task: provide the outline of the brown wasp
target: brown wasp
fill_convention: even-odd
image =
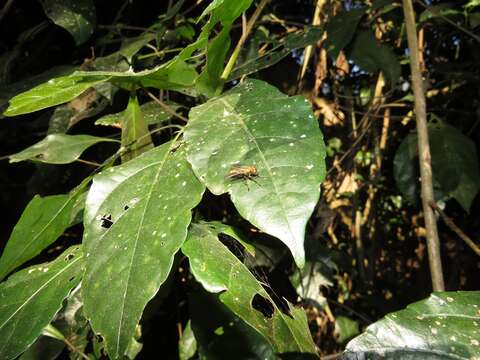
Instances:
[[[258,173],[256,166],[251,166],[233,165],[230,169],[226,178],[232,181],[237,180],[251,180],[258,184],[259,185],[255,180],[255,178],[259,176]]]

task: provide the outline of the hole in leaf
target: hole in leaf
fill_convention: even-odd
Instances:
[[[65,258],[64,260],[67,261],[69,261],[74,258],[74,255],[72,254],[68,254]]]
[[[127,205],[125,205],[124,208],[125,211],[129,209],[129,206]]]
[[[264,297],[259,294],[256,294],[253,298],[251,302],[252,308],[262,313],[264,317],[271,319],[273,316],[275,309],[271,301]]]
[[[293,320],[293,316],[291,315],[289,307],[287,302],[285,298],[281,297],[269,286],[261,282],[261,285],[271,298],[277,307],[286,315],[292,318]]]
[[[74,280],[75,278],[76,277],[71,277],[69,280],[70,282]]]
[[[110,228],[113,224],[112,217],[109,213],[108,215],[103,215],[101,219],[101,227],[106,228]]]

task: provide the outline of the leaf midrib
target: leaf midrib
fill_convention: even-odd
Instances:
[[[271,182],[277,197],[280,198],[278,189],[273,179],[273,174],[269,165],[256,139],[253,135],[249,130],[243,119],[228,102],[221,98],[219,100],[223,103],[225,107],[228,107],[234,117],[237,118],[242,128],[255,145],[266,168],[269,174],[270,182]],[[293,240],[296,238],[293,232],[285,209],[283,205],[282,201],[279,201],[283,216]]]
[[[36,241],[46,230],[51,224],[59,215],[66,207],[70,202],[73,199],[79,194],[75,193],[70,196],[64,204],[54,215],[47,223],[27,244],[27,246],[24,246],[20,253],[16,256],[8,263],[12,264],[22,256],[30,245]],[[0,280],[1,278],[2,280],[7,273],[5,273],[5,275],[1,274],[0,275]],[[6,270],[4,271],[9,271],[14,270],[12,269],[10,270]]]
[[[116,355],[118,356],[120,345],[120,339],[125,307],[127,293],[129,288],[130,278],[132,272],[131,270],[135,256],[137,248],[139,237],[144,221],[147,208],[152,196],[153,190],[159,178],[160,174],[167,159],[170,153],[170,150],[175,142],[173,142],[166,151],[165,154],[160,163],[158,163],[159,167],[152,182],[146,199],[144,208],[143,212],[135,239],[134,245],[130,262],[129,262],[125,288],[124,295],[122,299],[120,316],[117,336],[116,347]]]
[[[77,257],[77,258],[72,260],[69,264],[59,271],[41,286],[27,299],[26,299],[20,307],[7,319],[6,319],[4,323],[0,325],[0,329],[12,319],[26,304],[42,290],[51,282],[78,261],[83,258],[83,254],[82,254]]]

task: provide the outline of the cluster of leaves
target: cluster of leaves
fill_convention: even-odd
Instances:
[[[240,216],[265,234],[275,237],[287,247],[299,269],[299,294],[304,289],[305,274],[318,271],[304,247],[305,227],[320,198],[320,186],[326,174],[324,140],[308,100],[300,96],[288,97],[272,85],[257,79],[236,80],[279,62],[295,50],[317,43],[326,33],[323,48],[336,60],[342,51],[365,73],[382,72],[392,86],[401,76],[401,64],[391,47],[377,40],[371,27],[357,31],[361,21],[390,3],[383,1],[339,13],[324,27],[308,27],[280,38],[256,32],[234,68],[225,67],[231,43],[230,35],[235,21],[252,6],[252,0],[213,0],[196,21],[203,25],[197,37],[192,22],[185,21],[173,31],[167,23],[180,16],[183,0],[170,7],[161,20],[139,36],[125,40],[115,53],[86,62],[79,68],[61,69],[53,78],[11,98],[3,116],[12,117],[56,106],[54,115],[68,121],[63,131],[54,131],[39,142],[10,157],[10,162],[28,161],[51,164],[67,164],[76,161],[88,147],[104,142],[118,145],[118,151],[104,161],[95,172],[67,194],[32,198],[11,234],[0,261],[0,355],[5,359],[33,356],[47,336],[56,339],[67,346],[74,356],[99,358],[106,353],[112,359],[136,356],[141,348],[141,319],[148,302],[170,287],[170,279],[180,265],[180,253],[188,258],[192,276],[206,292],[196,290],[191,297],[191,318],[179,343],[180,358],[216,358],[217,335],[234,338],[240,333],[250,346],[239,344],[238,357],[260,356],[270,360],[283,353],[316,353],[304,310],[277,298],[262,281],[253,276],[247,256],[256,257],[258,248],[229,224],[204,220],[198,208],[204,201],[206,189],[216,197],[226,193]],[[452,336],[450,332],[437,342],[421,332],[435,325],[414,315],[429,316],[442,306],[447,310],[435,320],[458,326],[447,330],[456,332],[468,325],[474,335],[478,311],[470,315],[468,324],[449,321],[467,313],[465,306],[475,306],[474,294],[439,294],[440,306],[432,299],[404,311],[402,322],[412,326],[418,340],[413,350],[442,349]],[[87,135],[70,135],[65,132],[88,114],[81,113],[73,102],[79,99],[110,99],[116,91],[129,93],[125,110],[98,118],[96,125],[121,127],[120,139]],[[45,14],[56,24],[66,29],[78,45],[86,42],[95,30],[95,7],[91,0],[73,1],[44,1]],[[47,249],[71,226],[80,223],[84,226],[82,242],[67,249],[53,261],[16,270]],[[396,331],[391,326],[392,335],[384,335],[384,319],[348,346],[347,358],[358,352],[377,352]],[[465,177],[471,186],[467,195],[462,184],[455,184],[445,195],[456,197],[465,206],[470,205],[478,172],[475,167]],[[155,97],[153,90],[177,92],[193,102],[186,119],[179,111],[183,105]],[[460,348],[444,350],[448,354],[475,356],[473,337],[465,337]],[[151,42],[165,46],[163,53],[156,48],[153,56],[140,53]],[[182,44],[178,51],[170,48],[172,35]],[[234,240],[236,252],[222,239],[225,234]],[[400,340],[391,351],[407,351]],[[143,92],[154,100],[141,104]],[[213,319],[206,319],[205,308],[211,309]],[[270,48],[265,54],[259,51],[261,45]],[[400,162],[412,164],[412,157]],[[413,168],[400,174],[412,174]],[[222,91],[227,82],[231,89]],[[415,182],[413,175],[406,182]]]

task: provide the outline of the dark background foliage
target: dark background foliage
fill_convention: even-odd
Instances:
[[[361,327],[430,294],[430,279],[420,207],[401,200],[393,175],[393,160],[399,145],[415,126],[409,119],[412,104],[401,99],[408,94],[409,66],[403,61],[400,81],[386,90],[390,102],[403,102],[404,107],[392,107],[386,147],[378,155],[378,147],[381,137],[383,113],[372,114],[358,129],[362,137],[352,135],[352,121],[361,119],[371,104],[361,104],[358,94],[373,90],[378,75],[355,68],[351,62],[349,72],[341,74],[330,58],[327,63],[328,71],[320,88],[316,85],[321,58],[320,48],[315,48],[308,70],[301,81],[298,76],[303,59],[303,49],[297,50],[276,64],[254,75],[290,94],[302,93],[313,102],[327,144],[333,138],[341,139],[341,149],[333,149],[327,161],[328,176],[323,189],[324,194],[307,228],[307,249],[313,258],[329,266],[331,286],[322,286],[320,295],[328,301],[327,309],[306,303],[312,334],[323,354],[339,352],[343,345],[335,340],[335,317],[344,316],[356,321]],[[106,55],[116,50],[121,39],[138,35],[138,30],[112,28],[113,22],[140,28],[151,26],[167,9],[169,1],[96,1],[97,27],[92,37],[78,47],[68,33],[48,20],[39,1],[16,1],[0,25],[0,97],[3,105],[18,84],[59,66],[79,66],[93,56]],[[479,45],[472,37],[437,17],[424,23],[426,80],[427,90],[446,90],[428,99],[428,111],[456,128],[475,142],[477,149],[480,138],[479,69]],[[76,162],[68,165],[53,165],[22,163],[10,165],[5,157],[0,161],[0,205],[2,212],[0,247],[4,246],[23,209],[34,194],[48,195],[67,192],[94,169],[88,165]],[[180,271],[172,275],[172,291],[160,306],[160,300],[151,302],[144,315],[143,348],[139,358],[175,358],[177,354],[178,324],[186,324],[189,293],[193,291],[185,259],[180,259]],[[449,228],[440,222],[440,233],[447,290],[474,290],[480,288],[480,260]],[[14,118],[3,118],[0,122],[0,154],[4,156],[17,152],[42,139],[47,133],[53,108]],[[240,218],[227,198],[207,194],[198,209],[206,220],[224,220],[239,227],[258,242],[270,243],[272,239],[256,232]],[[268,281],[277,297],[297,302],[297,294],[288,277],[292,274],[291,258],[285,254],[273,268],[256,266],[256,274]],[[311,23],[315,1],[274,0],[265,12],[287,21],[293,27]],[[480,200],[477,195],[468,213],[454,198],[446,201],[446,211],[462,229],[474,239],[480,238]],[[401,8],[384,15],[383,20],[391,22],[382,40],[393,47],[397,57],[407,60]],[[126,98],[120,94],[99,114],[80,122],[71,129],[70,134],[87,133],[100,136],[115,136],[116,132],[109,128],[94,126],[94,122],[100,115],[123,110]],[[43,260],[52,258],[64,245],[80,242],[82,231],[81,224],[69,229],[55,248],[42,254]],[[87,151],[82,158],[100,163],[115,150],[108,145],[100,144]],[[326,115],[316,99],[325,99],[343,120],[332,126],[328,124],[336,116]],[[348,1],[332,1],[328,9],[331,13],[358,7],[359,3]],[[181,9],[191,9],[184,17],[195,19],[205,7],[203,3],[195,7],[195,1],[186,1]],[[450,17],[457,23],[475,32],[476,18],[464,19],[461,14]],[[461,13],[467,1],[436,1],[432,5],[445,5]],[[361,236],[355,233],[355,222],[358,210],[364,215],[368,205],[370,212],[361,228]],[[273,34],[279,35],[286,30],[266,20],[263,25]],[[237,25],[232,34],[235,43],[241,29]],[[382,165],[372,170],[372,165],[380,156]],[[371,23],[361,22],[359,29],[366,29]],[[272,252],[285,250],[271,245]],[[176,95],[187,106],[187,99]],[[191,27],[198,32],[198,25],[192,23]],[[417,4],[418,14],[425,10]],[[170,25],[173,29],[177,25],[173,20]],[[179,40],[178,47],[186,45]]]

